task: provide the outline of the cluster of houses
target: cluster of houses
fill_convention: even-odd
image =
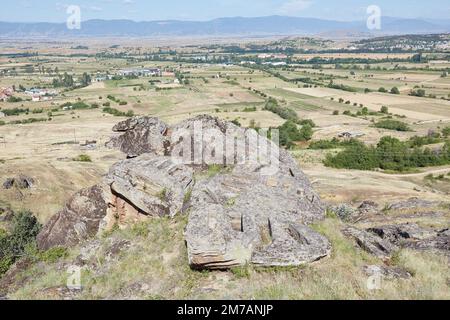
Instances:
[[[31,96],[33,102],[46,101],[52,100],[55,95],[56,97],[57,93],[55,90],[42,89],[36,88],[32,88],[30,89],[25,91],[25,93]]]
[[[158,68],[141,68],[139,69],[129,69],[119,70],[117,74],[121,76],[141,76],[145,77],[158,76],[162,76],[162,71]]]
[[[259,54],[258,57],[260,59],[286,59],[289,57],[285,54],[269,54],[265,53],[263,54]]]
[[[12,88],[0,88],[0,101],[6,101],[13,95],[14,91],[14,89]]]

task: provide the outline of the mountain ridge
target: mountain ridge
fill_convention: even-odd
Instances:
[[[282,16],[275,15],[263,17],[227,17],[204,21],[161,20],[149,21],[136,21],[123,19],[109,20],[95,19],[83,21],[80,30],[69,30],[64,23],[34,22],[27,23],[5,22],[0,22],[0,37],[23,37],[36,36],[59,37],[69,36],[76,37],[93,37],[122,36],[147,37],[160,36],[202,36],[239,35],[301,35],[305,36],[347,30],[358,32],[368,32],[374,35],[441,33],[450,32],[450,20],[411,19],[386,17],[382,17],[382,29],[374,31],[368,30],[365,21],[342,21],[313,18]]]

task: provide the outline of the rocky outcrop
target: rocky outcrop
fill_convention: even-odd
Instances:
[[[32,188],[35,182],[33,178],[23,175],[19,175],[19,176],[12,178],[8,178],[3,184],[3,188],[6,189],[18,188],[19,189],[28,189]]]
[[[385,260],[390,258],[392,254],[396,252],[399,248],[394,244],[375,235],[367,231],[357,229],[353,227],[347,226],[341,231],[347,236],[353,238],[360,247],[367,252],[381,259]]]
[[[232,172],[216,176],[211,179],[199,182],[194,189],[191,201],[191,211],[186,232],[186,237],[190,264],[196,268],[222,268],[239,265],[251,262],[259,265],[272,266],[298,265],[316,260],[329,254],[330,248],[328,241],[305,225],[323,218],[323,210],[319,198],[309,187],[309,183],[302,179],[289,174],[283,174],[282,169],[276,177],[264,177],[259,174],[260,167],[236,167]]]
[[[393,203],[392,203],[386,208],[389,210],[402,210],[417,209],[421,209],[437,207],[441,205],[443,203],[436,201],[429,201],[417,198],[410,198],[410,199]]]
[[[343,230],[344,234],[355,239],[358,245],[366,251],[380,258],[384,259],[388,258],[397,250],[401,248],[406,248],[424,251],[431,251],[450,256],[450,230],[448,229],[438,231],[427,228],[423,228],[416,224],[407,224],[389,225],[369,228],[366,230],[360,230],[356,228],[348,226]]]
[[[331,246],[327,239],[313,230],[307,225],[324,218],[324,208],[319,197],[290,154],[253,130],[242,128],[210,116],[200,116],[170,127],[155,118],[133,118],[115,125],[114,131],[118,133],[107,145],[119,149],[127,154],[129,159],[120,162],[113,166],[101,185],[76,195],[60,213],[54,217],[39,236],[39,246],[45,248],[56,245],[72,245],[115,224],[122,226],[144,219],[167,216],[171,217],[189,211],[189,220],[185,233],[190,265],[198,269],[222,269],[251,263],[262,266],[296,266],[318,260],[330,254]],[[61,230],[69,230],[65,235]]]
[[[146,154],[136,158],[123,161],[116,164],[112,167],[108,175],[103,182],[108,185],[114,198],[111,206],[116,209],[115,215],[121,216],[121,208],[124,208],[130,212],[132,211],[136,214],[140,214],[160,217],[167,216],[173,217],[178,213],[182,213],[185,195],[193,184],[194,177],[192,169],[184,165],[175,163],[168,157],[163,157],[151,154]],[[125,214],[127,217],[131,214]]]
[[[118,149],[128,155],[128,157],[135,157],[147,153],[153,153],[159,155],[165,155],[169,142],[166,137],[169,129],[168,126],[157,118],[147,117],[133,117],[114,126],[113,130],[116,134],[107,144],[108,147]]]
[[[376,265],[371,265],[367,266],[364,266],[363,269],[364,273],[368,276],[380,276],[388,280],[401,279],[408,279],[412,277],[411,273],[399,267],[380,266]]]
[[[97,234],[101,223],[106,216],[108,204],[105,200],[107,196],[102,188],[98,186],[82,190],[73,196],[62,210],[52,217],[39,234],[37,238],[38,247],[42,250],[46,250],[52,247],[59,246],[72,246]]]

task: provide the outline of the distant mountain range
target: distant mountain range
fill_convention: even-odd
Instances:
[[[179,21],[175,20],[159,21],[137,22],[129,20],[90,20],[82,22],[81,30],[69,30],[64,23],[22,23],[0,22],[0,37],[136,37],[183,36],[217,36],[280,35],[310,35],[339,33],[346,32],[355,34],[360,33],[378,35],[441,33],[450,32],[450,20],[408,19],[386,17],[382,18],[382,29],[375,32],[368,31],[365,21],[346,22],[309,18],[278,16],[247,18],[241,17],[221,18],[209,21]]]

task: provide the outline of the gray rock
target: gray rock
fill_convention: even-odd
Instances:
[[[367,200],[369,201],[363,201],[359,207],[358,208],[359,213],[364,215],[365,214],[375,214],[379,213],[379,207],[377,203]]]
[[[376,235],[367,231],[361,230],[350,226],[346,226],[342,231],[346,236],[353,238],[360,247],[367,252],[379,258],[384,259],[389,259],[393,253],[399,249],[398,247],[387,240],[383,239]]]
[[[397,245],[401,245],[407,241],[422,240],[435,236],[438,233],[433,230],[421,228],[419,225],[406,223],[406,224],[391,225],[369,228],[367,231],[371,232]]]
[[[19,176],[12,178],[8,178],[3,184],[3,188],[6,189],[11,189],[15,187],[19,189],[28,189],[32,188],[35,182],[33,178],[23,175],[19,175]]]
[[[73,196],[62,210],[52,217],[48,223],[43,228],[37,237],[37,242],[39,249],[44,250],[57,246],[72,246],[77,244],[84,240],[94,236],[98,233],[101,221],[105,218],[107,211],[107,205],[105,191],[100,186],[95,186],[91,188],[82,190]]]
[[[309,182],[300,176],[284,174],[282,168],[276,177],[264,177],[259,174],[259,169],[238,166],[230,173],[217,176],[197,184],[194,189],[191,202],[191,211],[186,232],[189,260],[192,267],[197,268],[221,269],[245,264],[250,262],[264,266],[275,266],[298,265],[316,260],[329,254],[330,246],[327,240],[306,227],[302,228],[299,224],[307,224],[324,218],[324,211],[319,198],[309,186]]]
[[[177,164],[172,161],[170,157],[164,157],[151,154],[146,154],[136,158],[123,161],[118,163],[113,166],[104,181],[110,188],[113,195],[123,199],[141,214],[145,215],[162,217],[167,216],[173,217],[178,213],[182,213],[185,197],[194,182],[193,170],[181,164]],[[119,205],[114,207],[120,211]],[[120,216],[120,212],[116,213]]]
[[[315,261],[330,254],[331,246],[327,239],[306,226],[324,218],[324,208],[318,195],[291,155],[251,129],[245,129],[210,116],[198,116],[170,128],[156,118],[133,118],[118,124],[113,130],[120,133],[109,142],[108,146],[118,148],[133,158],[120,162],[113,166],[96,193],[85,192],[76,196],[63,211],[53,218],[38,238],[41,247],[66,244],[72,245],[118,222],[120,227],[125,225],[127,220],[138,221],[144,217],[174,216],[189,210],[189,221],[185,232],[189,262],[193,268],[221,269],[252,263],[262,266],[295,266]],[[227,167],[225,171],[211,176],[206,175],[197,183],[194,178],[194,170],[201,171],[213,164]],[[89,225],[84,224],[85,217],[96,216]],[[71,203],[83,201],[75,210]],[[93,197],[97,204],[90,206],[92,200],[83,197]],[[62,227],[69,231],[62,235]],[[223,141],[230,142],[224,146]]]
[[[410,198],[410,199],[393,203],[388,206],[387,209],[390,210],[405,210],[412,209],[431,208],[436,207],[441,205],[443,203],[436,201],[430,201],[424,200],[417,198]]]
[[[148,117],[133,117],[114,126],[113,131],[117,133],[106,145],[106,147],[119,149],[130,157],[135,157],[147,153],[154,153],[158,155],[165,155],[169,142],[166,137],[169,129],[165,123],[156,118]]]
[[[437,233],[435,236],[418,240],[418,241],[409,242],[404,245],[407,248],[424,251],[431,251],[438,252],[444,254],[450,258],[450,229],[446,229]]]
[[[397,267],[380,266],[376,265],[368,265],[370,266],[365,266],[364,265],[363,270],[367,276],[371,276],[380,275],[385,278],[389,280],[400,279],[408,279],[412,277],[412,275],[407,271],[401,268]]]

